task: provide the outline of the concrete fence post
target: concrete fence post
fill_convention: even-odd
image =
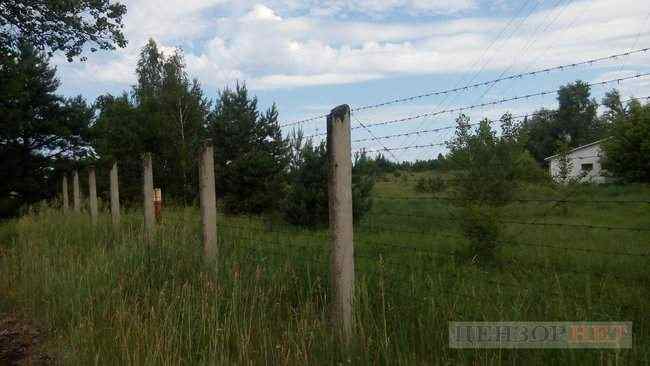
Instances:
[[[78,213],[81,211],[81,198],[80,193],[79,180],[78,171],[74,169],[73,176],[73,203],[74,211]]]
[[[88,172],[89,196],[89,205],[91,221],[94,226],[97,222],[98,216],[98,206],[96,186],[96,177],[95,166],[90,166]]]
[[[144,228],[147,239],[151,239],[153,237],[153,233],[155,226],[153,195],[154,195],[153,189],[153,174],[152,157],[151,153],[145,153],[143,156],[143,196],[144,204],[143,202],[144,214]]]
[[[328,186],[329,210],[329,226],[331,249],[330,277],[333,294],[332,314],[335,327],[346,342],[350,340],[352,332],[352,316],[354,289],[354,256],[353,233],[351,136],[350,125],[350,109],[348,105],[342,105],[332,110],[327,119]]]
[[[67,212],[69,209],[68,185],[67,175],[67,173],[63,175],[62,182],[62,207],[64,212]]]
[[[113,225],[117,226],[120,222],[120,211],[119,190],[118,167],[117,161],[115,162],[112,167],[110,171],[110,198],[111,216]]]
[[[201,218],[203,230],[203,238],[204,256],[207,261],[212,261],[216,259],[218,252],[217,236],[216,217],[216,201],[215,182],[214,161],[213,148],[211,140],[206,140],[200,154],[199,169],[199,180],[200,198]]]

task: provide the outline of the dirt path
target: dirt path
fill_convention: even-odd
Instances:
[[[31,324],[22,320],[11,314],[0,314],[0,365],[51,365],[55,363],[53,358],[46,354],[39,351],[39,347],[42,343],[44,338],[42,332]]]

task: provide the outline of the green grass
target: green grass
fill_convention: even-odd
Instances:
[[[310,231],[253,217],[219,217],[219,260],[209,265],[202,263],[199,214],[197,208],[167,208],[153,243],[143,241],[141,212],[125,212],[120,230],[111,228],[107,214],[94,229],[85,215],[66,215],[49,207],[0,226],[0,310],[15,311],[48,329],[47,348],[64,364],[375,364],[650,364],[650,273],[647,256],[611,255],[534,246],[541,245],[644,254],[648,254],[649,232],[620,231],[553,226],[502,225],[505,238],[495,265],[477,265],[458,255],[468,244],[454,218],[460,212],[446,201],[422,200],[377,200],[372,212],[355,230],[356,275],[354,341],[348,349],[340,346],[333,335],[328,316],[329,292],[327,231]],[[448,321],[634,321],[634,348],[630,350],[458,350],[448,348]],[[514,203],[506,208],[509,220],[649,228],[650,204],[571,204],[566,210],[547,203]],[[612,187],[581,187],[569,198],[579,200],[634,200],[650,198],[649,186]],[[416,179],[390,176],[376,187],[377,196],[420,196],[413,189]],[[531,187],[518,195],[528,198],[561,197],[549,187]]]

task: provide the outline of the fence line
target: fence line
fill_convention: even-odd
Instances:
[[[496,201],[506,203],[510,202],[529,203],[551,203],[574,204],[650,204],[650,200],[579,200],[557,199],[520,199],[515,198],[501,201]],[[479,199],[434,196],[412,196],[408,197],[390,196],[385,196],[376,196],[373,198],[380,200],[435,200],[457,202],[475,202],[482,201]]]
[[[372,136],[368,138],[364,138],[352,140],[353,143],[381,140],[417,135],[421,135],[429,133],[436,133],[456,129],[458,125],[456,124],[451,125],[438,128],[421,130],[403,133],[400,133],[382,136]],[[520,115],[511,115],[513,121],[519,121],[540,115],[554,115],[558,113],[558,111],[552,111],[536,112]],[[650,100],[650,96],[639,97],[631,98],[621,101],[621,103],[626,103],[635,100]],[[469,127],[474,127],[480,125],[480,122],[466,124]],[[307,138],[321,136],[322,134],[308,135]],[[498,123],[498,120],[490,120],[490,124]],[[369,131],[371,130],[365,126],[361,126]],[[600,106],[605,105],[602,103],[596,103]]]
[[[506,98],[483,103],[466,106],[455,108],[445,109],[433,112],[429,112],[401,118],[375,123],[367,124],[365,128],[370,128],[387,125],[410,121],[418,119],[451,113],[456,113],[505,103],[513,101],[528,99],[535,97],[556,94],[560,89],[553,90],[543,91],[529,94]],[[619,83],[630,80],[642,78],[650,76],[650,72],[646,73],[638,73],[631,76],[606,80],[598,82],[588,83],[587,86],[601,86],[614,83]],[[361,126],[354,127],[351,129],[357,129]]]
[[[265,224],[258,228],[233,224],[220,220],[217,211],[214,170],[214,152],[210,142],[206,141],[199,155],[199,182],[203,256],[216,264],[220,246],[218,239],[240,241],[233,251],[239,250],[251,255],[267,255],[293,261],[328,266],[332,293],[330,303],[334,330],[346,344],[353,336],[353,318],[355,279],[358,273],[378,273],[384,281],[385,269],[396,270],[391,274],[404,275],[414,278],[415,274],[438,275],[445,274],[447,279],[452,279],[450,287],[466,279],[501,288],[530,291],[536,290],[522,285],[515,275],[511,274],[518,282],[507,282],[480,276],[462,276],[458,273],[450,274],[435,267],[434,257],[451,258],[454,262],[462,256],[461,251],[446,249],[442,238],[471,242],[471,238],[465,233],[455,234],[432,228],[431,224],[441,222],[445,224],[444,229],[453,228],[447,222],[463,223],[467,219],[454,213],[450,205],[443,206],[450,216],[444,217],[412,212],[408,213],[384,210],[373,211],[372,215],[382,217],[398,217],[427,220],[421,226],[423,231],[414,231],[382,223],[373,227],[372,221],[356,227],[353,217],[352,152],[360,150],[367,152],[393,151],[442,146],[448,142],[395,147],[372,150],[360,149],[352,151],[351,142],[375,141],[427,132],[438,132],[452,127],[446,127],[377,137],[370,128],[444,113],[455,112],[558,92],[543,92],[464,107],[433,112],[380,123],[366,124],[359,121],[355,128],[350,125],[351,109],[346,105],[337,107],[327,115],[328,193],[329,231],[327,235],[305,231],[292,231]],[[150,245],[156,225],[153,209],[153,156],[148,152],[142,158],[143,205],[145,239]],[[514,220],[500,218],[492,219],[495,224],[634,232],[650,232],[650,227],[627,227],[544,221],[552,209],[548,209],[537,221]],[[502,247],[526,247],[641,259],[650,258],[650,253],[637,253],[527,242],[513,239],[493,241]],[[554,207],[566,204],[614,204],[619,205],[650,204],[650,200],[570,200],[565,197],[557,199],[527,199],[489,200],[489,202],[552,203]],[[111,209],[114,226],[119,224],[119,202],[117,162],[110,171]],[[412,200],[452,202],[486,202],[476,198],[424,196],[405,197],[377,196],[377,200]],[[427,243],[406,243],[402,237],[398,240],[374,240],[371,235],[385,232],[396,235],[409,234],[428,239]],[[91,167],[89,175],[90,209],[93,224],[97,219],[97,208],[94,171]],[[424,97],[434,94],[424,94],[353,109],[357,111]],[[436,291],[484,301],[485,296],[461,293],[439,286]],[[80,211],[78,173],[74,170],[74,206],[76,211]],[[372,138],[351,141],[351,132],[363,127]],[[573,269],[563,269],[565,273],[621,278],[611,274],[595,273]],[[648,73],[589,84],[593,86],[650,76]],[[527,267],[550,268],[542,264],[527,263],[517,265],[511,260],[513,268],[523,270]],[[588,299],[571,293],[551,292],[551,294],[582,301]],[[450,178],[442,181],[472,181],[476,184],[481,184],[490,179]],[[260,235],[281,234],[295,237],[281,237],[277,235],[271,240],[256,237],[253,232]],[[64,208],[67,208],[67,175],[63,179]],[[421,265],[405,262],[403,257],[422,259]],[[473,85],[491,85],[509,78],[501,78],[491,82]],[[300,256],[294,253],[317,252],[316,256]],[[600,158],[595,155],[582,157],[577,159]],[[329,256],[329,261],[319,260],[319,256]],[[358,236],[355,244],[354,234],[367,234]],[[301,234],[309,238],[295,238]],[[519,77],[534,74],[526,73]]]
[[[650,48],[643,48],[621,53],[615,54],[608,56],[572,63],[565,64],[533,71],[510,75],[505,77],[501,77],[488,81],[470,84],[464,86],[438,91],[430,92],[412,96],[398,98],[379,103],[362,106],[353,109],[350,111],[355,112],[378,108],[394,104],[406,102],[433,96],[437,96],[460,92],[479,87],[493,85],[500,82],[509,80],[518,79],[529,76],[533,76],[544,73],[548,73],[554,71],[563,71],[585,65],[591,65],[608,60],[612,60],[637,54],[649,52]],[[328,114],[323,114],[287,123],[281,124],[280,127],[286,127],[305,123],[326,118]]]

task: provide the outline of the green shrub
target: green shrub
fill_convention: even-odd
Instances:
[[[418,179],[415,186],[415,190],[420,193],[431,193],[433,194],[441,192],[445,189],[446,185],[445,180],[438,176],[433,177],[428,177],[424,178],[424,177]]]
[[[627,182],[650,183],[650,148],[650,103],[643,105],[636,100],[629,103],[626,111],[613,121],[611,128],[611,138],[605,141],[603,145],[606,156],[603,167],[614,177],[619,178]]]
[[[477,262],[482,264],[495,262],[500,240],[501,234],[498,218],[500,216],[497,208],[486,206],[468,206],[462,210],[463,218],[461,225],[462,231],[470,243],[468,250],[467,256],[471,258],[473,262]]]
[[[329,216],[328,195],[328,161],[326,148],[324,142],[316,146],[310,140],[303,144],[301,140],[292,142],[294,153],[297,157],[293,159],[290,175],[290,182],[287,197],[284,202],[282,210],[285,218],[290,223],[303,226],[314,227],[327,225]],[[372,200],[371,193],[376,180],[375,167],[364,154],[360,154],[355,157],[352,179],[353,213],[355,222],[362,219],[370,210],[372,206]]]

